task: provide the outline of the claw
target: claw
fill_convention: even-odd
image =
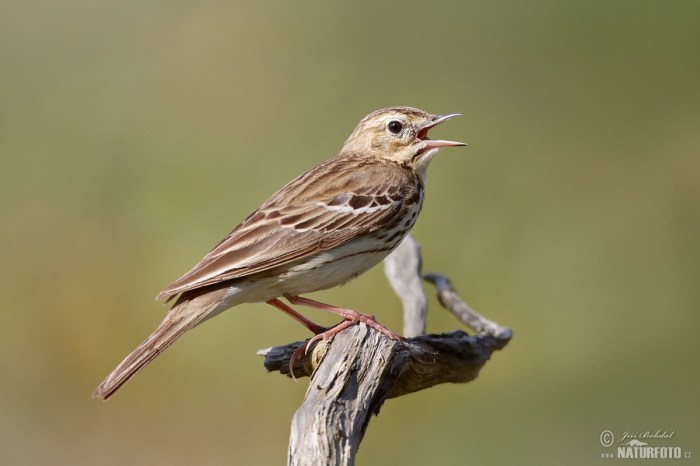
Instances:
[[[316,335],[308,340],[295,350],[290,358],[289,367],[290,375],[292,379],[297,380],[293,370],[294,362],[302,357],[307,355],[310,348],[320,340],[329,341],[338,333],[359,321],[352,320],[345,320],[341,322],[323,332]]]

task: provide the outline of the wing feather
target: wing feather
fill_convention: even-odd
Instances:
[[[277,192],[238,226],[191,270],[160,293],[156,299],[169,299],[183,292],[265,271],[297,261],[334,248],[377,228],[393,217],[400,214],[404,196],[400,188],[409,184],[407,178],[413,176],[408,170],[392,162],[374,161],[369,162],[359,157],[350,157],[346,155],[334,158],[301,175]]]

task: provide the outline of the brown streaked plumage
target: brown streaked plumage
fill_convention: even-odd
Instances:
[[[428,139],[427,133],[430,128],[456,115],[435,116],[414,108],[397,107],[375,111],[362,120],[345,143],[339,155],[322,163],[296,178],[277,192],[238,226],[191,270],[162,291],[156,298],[168,300],[179,297],[156,330],[113,371],[96,390],[94,396],[106,399],[186,331],[230,307],[247,302],[266,302],[284,311],[322,337],[329,337],[352,322],[363,321],[392,337],[397,336],[370,317],[353,311],[312,301],[299,295],[340,285],[367,271],[390,253],[411,229],[422,206],[426,168],[433,156],[441,147],[465,145],[457,142]],[[328,310],[342,316],[347,321],[329,331],[309,321],[277,298],[286,297],[291,303]]]
[[[389,222],[399,221],[408,207],[403,204],[404,198],[416,203],[422,184],[416,174],[394,163],[382,159],[369,161],[357,154],[349,155],[341,154],[308,171],[284,187],[239,225],[189,272],[162,291],[156,299],[169,299],[182,292],[208,285],[247,276],[299,260],[342,244],[359,235],[370,233],[374,226]],[[368,211],[362,216],[352,215],[364,207]],[[311,190],[310,183],[318,183]]]

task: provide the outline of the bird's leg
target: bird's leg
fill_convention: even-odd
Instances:
[[[378,322],[373,316],[361,313],[353,310],[334,306],[298,296],[286,296],[287,300],[292,304],[305,306],[323,310],[334,313],[342,317],[351,323],[360,322],[364,322],[369,326],[382,333],[393,340],[403,340],[401,336],[390,330]],[[344,323],[342,323],[324,332],[322,338],[326,339],[331,337],[349,325],[345,325],[341,330],[336,330]]]
[[[274,298],[267,301],[267,304],[271,305],[282,311],[303,325],[313,333],[316,335],[322,334],[328,330],[328,328],[317,324],[311,321],[301,314],[299,313],[283,302],[276,298]]]
[[[266,302],[284,312],[303,325],[316,335],[307,341],[295,350],[290,359],[289,364],[289,371],[291,376],[295,379],[293,369],[294,362],[305,354],[312,344],[321,339],[327,339],[346,328],[355,322],[350,320],[346,320],[330,328],[321,326],[311,321],[277,298],[274,298]]]

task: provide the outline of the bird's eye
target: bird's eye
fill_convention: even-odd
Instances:
[[[396,120],[392,120],[388,122],[387,128],[389,132],[396,135],[396,134],[400,133],[403,128],[403,124],[400,121]]]

